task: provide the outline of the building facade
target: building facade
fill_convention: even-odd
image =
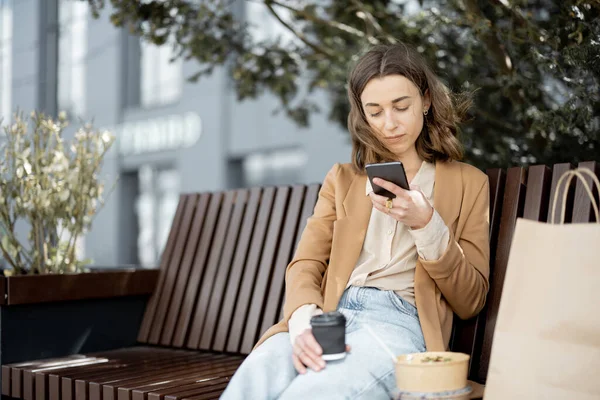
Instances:
[[[8,119],[16,109],[27,111],[37,109],[53,114],[65,110],[77,126],[78,119],[92,121],[96,127],[110,129],[117,137],[117,142],[104,162],[103,177],[109,187],[116,183],[105,205],[96,218],[82,246],[82,253],[97,265],[107,266],[133,264],[153,267],[158,264],[180,193],[217,190],[262,185],[320,182],[333,163],[350,161],[349,135],[337,125],[327,119],[326,112],[312,116],[310,128],[302,129],[282,115],[272,115],[278,104],[274,97],[266,95],[251,101],[237,102],[231,79],[223,68],[216,69],[211,76],[192,83],[185,80],[199,69],[195,62],[169,61],[172,49],[168,46],[158,47],[144,43],[109,22],[110,8],[103,10],[99,19],[92,18],[85,2],[66,0],[0,0],[0,118]],[[256,35],[280,34],[279,26],[270,19],[260,4],[238,1],[235,10],[251,23],[257,22]],[[316,94],[318,103],[327,111],[325,94]]]

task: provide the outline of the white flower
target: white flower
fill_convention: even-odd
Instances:
[[[108,131],[104,131],[101,136],[102,141],[107,144],[113,141],[114,137]]]

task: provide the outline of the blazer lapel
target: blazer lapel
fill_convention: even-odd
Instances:
[[[458,163],[450,162],[437,162],[436,165],[433,201],[435,208],[450,230],[453,224],[459,216],[463,193],[462,176],[456,173],[456,169],[460,168]]]
[[[435,209],[440,215],[449,229],[453,229],[453,226],[459,215],[462,201],[462,197],[463,187],[461,174],[457,173],[456,169],[459,168],[459,164],[450,162],[436,162],[435,182],[433,200]],[[432,279],[419,261],[417,261],[415,272],[414,285],[414,291],[417,307],[426,307],[431,311],[425,315],[420,315],[420,322],[422,327],[428,327],[423,332],[429,332],[430,336],[426,338],[426,343],[444,343],[443,338],[441,333],[441,329],[438,302],[438,290],[433,279]]]
[[[343,203],[344,210],[346,215],[335,222],[334,235],[334,241],[337,245],[332,247],[328,276],[330,281],[325,292],[324,306],[325,310],[334,310],[345,288],[361,252],[372,210],[372,204],[370,198],[365,193],[367,175],[356,175],[351,184]]]

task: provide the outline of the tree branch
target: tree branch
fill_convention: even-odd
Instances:
[[[9,254],[7,252],[3,247],[0,243],[0,251],[2,252],[4,260],[8,262],[17,273],[20,269],[17,265],[15,261],[13,261]]]
[[[274,9],[271,4],[273,1],[267,0],[264,3],[272,15],[286,28],[291,32],[300,40],[315,51],[315,52],[320,53],[329,57],[334,57],[333,53],[322,47],[309,41],[303,33],[297,31],[280,17],[280,16]]]
[[[373,14],[368,11],[364,6],[363,8],[363,3],[357,0],[353,0],[354,5],[355,3],[356,8],[360,10],[365,16],[365,20],[382,36],[390,43],[393,44],[397,43],[397,40],[392,36],[386,33],[381,26],[377,21],[373,15]]]
[[[1,226],[4,230],[6,235],[14,246],[18,249],[20,249],[16,257],[15,264],[19,270],[24,268],[24,266],[21,266],[20,256],[22,255],[25,260],[30,264],[32,263],[32,259],[29,256],[24,250],[25,248],[20,242],[14,233],[14,227],[8,230],[6,226]],[[2,246],[0,243],[0,249]],[[6,249],[1,249],[4,251]]]
[[[500,69],[503,75],[507,75],[513,71],[513,65],[510,56],[506,52],[503,45],[496,36],[489,28],[481,35],[482,39],[486,44],[490,52],[492,57],[496,64]],[[464,0],[464,5],[468,14],[471,14],[481,20],[491,25],[491,21],[485,16],[479,7],[477,0]]]
[[[328,21],[317,17],[303,10],[292,7],[286,4],[281,3],[278,1],[272,0],[271,3],[291,11],[300,15],[313,22],[325,25],[367,40],[372,44],[379,44],[379,40],[372,36],[367,35],[363,32],[357,29],[345,24],[335,21]]]

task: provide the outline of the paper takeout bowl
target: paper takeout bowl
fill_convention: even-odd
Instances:
[[[448,352],[426,352],[424,353],[415,353],[398,356],[395,368],[396,372],[396,380],[398,389],[403,391],[426,392],[440,392],[464,389],[467,385],[468,363],[470,356],[462,353]],[[445,360],[450,359],[450,361],[434,362],[427,362],[426,359],[434,359],[440,357]]]

